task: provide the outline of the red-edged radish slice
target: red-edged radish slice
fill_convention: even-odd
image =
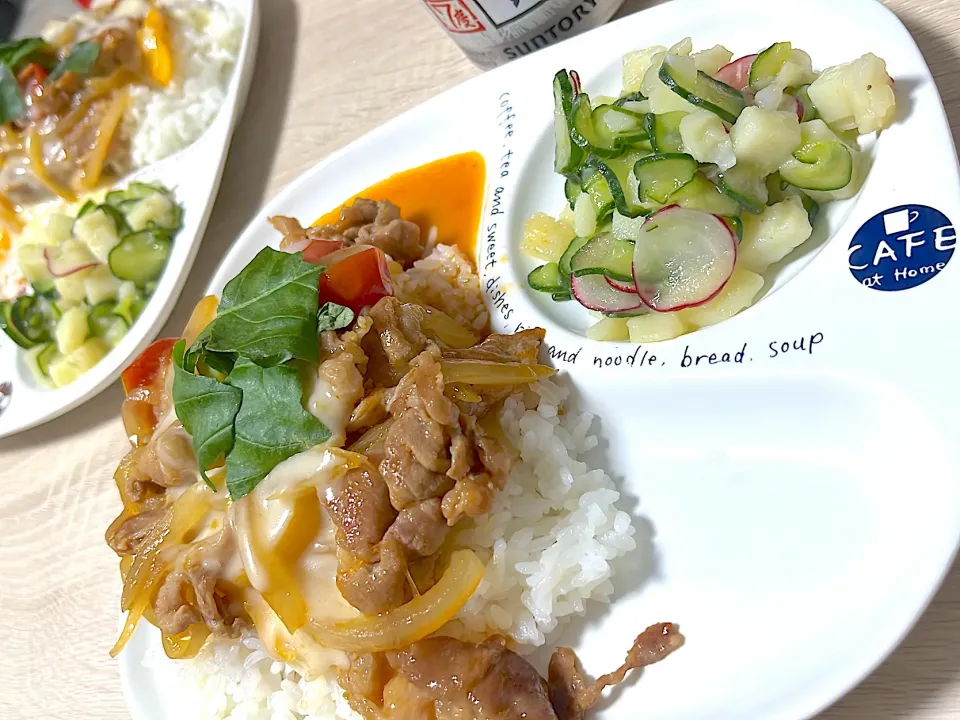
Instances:
[[[752,65],[757,56],[756,54],[746,56],[742,57],[720,68],[715,75],[715,79],[728,85],[738,90],[742,90],[749,86],[749,76]]]
[[[56,246],[51,246],[44,249],[44,255],[49,273],[54,277],[58,278],[67,276],[86,268],[94,266],[99,264],[97,260],[83,243],[73,240],[68,240]]]
[[[632,281],[626,282],[606,277],[605,278],[606,282],[612,287],[622,292],[630,294],[637,295],[637,290],[635,285]]]
[[[657,312],[673,311],[702,304],[714,297],[724,286],[733,272],[737,254],[736,236],[724,220],[718,216],[701,211],[682,208],[674,205],[663,209],[648,218],[635,245],[633,269],[635,282],[639,296],[648,307]]]
[[[784,94],[781,109],[788,113],[791,109],[796,114],[798,121],[802,123],[804,120],[804,107],[802,102],[797,98],[791,95]]]
[[[624,312],[642,307],[643,303],[638,294],[622,292],[607,282],[605,276],[597,274],[571,277],[571,287],[572,293],[579,303],[588,309],[603,312]]]

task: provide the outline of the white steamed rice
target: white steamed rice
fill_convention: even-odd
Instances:
[[[587,599],[607,602],[613,590],[611,561],[636,548],[631,516],[615,507],[620,497],[610,477],[601,469],[592,469],[582,460],[599,442],[590,431],[594,416],[572,411],[568,390],[549,380],[531,386],[536,396],[535,409],[527,409],[520,398],[506,402],[501,418],[507,436],[516,438],[521,457],[489,516],[459,534],[459,539],[487,560],[484,580],[457,618],[467,631],[496,631],[510,635],[522,646],[537,647],[568,618],[585,612]],[[289,667],[270,658],[253,635],[238,641],[210,642],[195,660],[176,663],[192,697],[180,705],[196,713],[192,717],[238,720],[363,720],[350,709],[334,676],[305,680]],[[171,664],[157,644],[146,663],[154,667]]]
[[[160,3],[172,25],[171,34],[174,46],[174,77],[169,86],[160,90],[143,86],[133,88],[126,118],[127,130],[132,133],[131,154],[134,167],[143,167],[171,155],[195,141],[211,123],[222,105],[238,55],[243,33],[243,20],[237,12],[215,3],[195,0],[166,0]]]

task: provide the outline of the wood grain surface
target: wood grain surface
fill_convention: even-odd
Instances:
[[[110,476],[127,447],[119,416],[122,393],[118,383],[93,400],[58,420],[0,443],[0,718],[94,718],[103,720],[129,717],[121,694],[116,663],[106,655],[115,635],[120,584],[116,558],[103,542],[103,532],[118,510],[118,497]],[[263,203],[327,154],[407,109],[477,73],[414,0],[263,0],[263,25],[256,72],[246,111],[240,121],[210,225],[196,264],[164,335],[178,333],[229,246]],[[960,718],[960,568],[954,567],[928,610],[900,646],[869,678],[821,717],[833,720],[908,718]],[[936,78],[956,137],[960,126],[960,0],[886,0],[914,34]],[[656,2],[628,0],[620,14],[628,14]],[[842,626],[836,627],[838,644],[844,642]]]

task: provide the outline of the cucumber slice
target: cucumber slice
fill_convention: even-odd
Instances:
[[[659,115],[649,113],[646,119],[646,129],[649,135],[653,150],[657,153],[678,153],[683,152],[683,145],[679,127],[682,120],[688,113],[676,111]]]
[[[628,103],[642,102],[648,99],[640,92],[635,92],[623,95],[616,100],[613,104],[619,107],[624,107]]]
[[[111,250],[109,257],[109,266],[114,275],[122,280],[130,280],[141,288],[149,282],[158,278],[162,273],[170,253],[171,241],[149,230],[144,230],[124,237],[119,244]]]
[[[750,68],[749,81],[750,88],[755,91],[759,91],[772,84],[791,55],[792,51],[792,46],[790,42],[777,42],[759,53]]]
[[[743,94],[738,90],[719,81],[696,69],[695,61],[691,58],[674,55],[666,55],[659,73],[660,80],[670,89],[692,104],[715,113],[728,123],[735,123],[746,104]]]
[[[842,189],[851,182],[853,174],[853,159],[849,149],[840,141],[829,141],[813,139],[805,143],[793,154],[793,158],[782,165],[780,169],[780,176],[788,183],[802,189],[820,191],[830,191]]]
[[[548,293],[563,293],[567,291],[567,287],[562,277],[557,263],[548,263],[532,270],[528,275],[527,281],[530,287],[536,291]]]
[[[698,172],[690,182],[671,196],[669,200],[672,203],[688,209],[694,209],[722,216],[731,216],[738,215],[740,211],[740,204],[721,191],[717,186],[704,176],[702,172]]]
[[[647,140],[648,134],[645,128],[645,115],[633,112],[614,105],[602,105],[592,110],[592,118],[594,127],[599,136],[614,147],[623,147]]]
[[[718,187],[731,198],[738,202],[745,211],[754,214],[761,214],[766,206],[768,199],[768,190],[760,171],[747,164],[740,163],[719,174]]]
[[[0,308],[0,326],[13,341],[22,348],[27,349],[50,341],[55,321],[51,303],[46,298],[39,296],[28,296],[24,295],[15,300],[4,302]]]
[[[578,179],[569,177],[565,179],[564,189],[564,193],[570,207],[572,210],[574,207],[577,199],[583,190],[582,186]]]
[[[692,180],[698,171],[698,163],[692,156],[679,153],[650,155],[635,162],[634,173],[639,183],[639,193],[642,200],[664,204],[673,193],[680,189]]]
[[[743,222],[739,216],[730,216],[721,218],[728,226],[735,235],[738,243],[742,241],[744,231]]]
[[[556,302],[566,302],[572,300],[573,298],[572,294],[568,291],[563,292],[555,293],[551,295],[552,300]]]
[[[572,112],[573,100],[573,87],[568,74],[566,70],[561,70],[555,76],[553,82],[553,88],[555,108],[554,118],[555,122],[555,159],[554,166],[555,172],[565,174],[573,172],[582,162],[584,158],[584,152],[572,143],[569,121]]]
[[[603,174],[593,167],[588,167],[583,169],[586,176],[582,191],[589,195],[594,205],[598,224],[602,223],[612,214],[615,204],[610,188]]]
[[[598,234],[583,246],[573,257],[571,261],[571,272],[574,277],[598,274],[617,280],[632,283],[632,262],[634,249],[632,242],[618,238],[610,232]]]
[[[583,151],[598,157],[609,158],[616,157],[620,152],[613,139],[602,135],[595,126],[589,96],[585,93],[581,93],[573,100],[573,108],[570,115],[571,135],[573,142]]]
[[[125,329],[125,333],[128,326],[126,321],[120,315],[116,314],[115,309],[118,303],[110,302],[101,302],[90,309],[88,319],[90,335],[96,337],[105,338],[113,329],[117,323],[121,323]]]
[[[639,152],[631,152],[612,159],[604,160],[594,157],[589,158],[587,162],[598,170],[606,181],[617,211],[622,215],[633,218],[651,213],[653,209],[644,205],[639,197],[639,185],[633,170],[636,163],[644,155]]]
[[[570,244],[564,252],[558,262],[558,268],[564,280],[565,287],[568,286],[571,273],[571,261],[574,256],[589,240],[589,238],[576,237]]]
[[[87,200],[78,212],[76,217],[79,218],[97,209],[97,203],[91,200]]]
[[[45,387],[54,387],[49,377],[49,367],[50,363],[58,354],[55,343],[46,343],[48,344],[36,346],[27,351],[24,356],[27,365],[30,369],[36,381],[41,385]]]

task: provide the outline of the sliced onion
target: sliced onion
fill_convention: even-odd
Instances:
[[[723,288],[733,272],[737,254],[736,236],[720,216],[670,205],[649,217],[635,246],[633,268],[635,282],[639,296],[646,305],[656,312],[666,312],[699,305],[711,299]]]
[[[303,628],[322,646],[353,653],[380,652],[407,646],[435,632],[453,618],[472,596],[484,575],[484,565],[473,551],[464,549],[453,552],[448,566],[440,579],[432,588],[400,607],[377,616],[367,616],[339,622],[320,623],[312,622]]]
[[[573,294],[580,304],[589,309],[602,312],[622,312],[639,308],[644,304],[635,291],[631,293],[621,291],[609,284],[604,276],[596,274],[576,277],[571,277],[571,288]]]
[[[556,373],[555,369],[545,365],[510,362],[498,362],[482,360],[467,360],[445,359],[440,362],[445,384],[462,383],[481,386],[490,385],[513,385],[534,382],[544,377],[550,377]]]

